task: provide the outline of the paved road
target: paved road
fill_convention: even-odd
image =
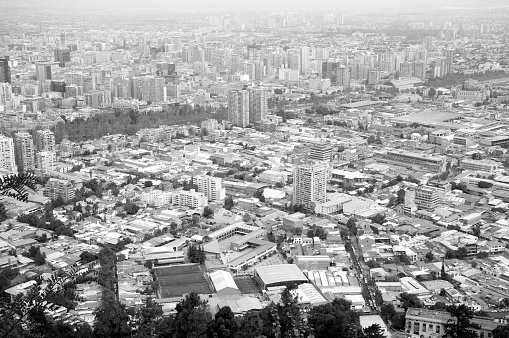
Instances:
[[[350,238],[346,240],[352,247],[352,252],[350,252],[351,259],[356,270],[360,285],[364,289],[368,289],[369,295],[367,298],[365,293],[363,293],[366,303],[371,309],[371,314],[378,314],[377,307],[375,301],[375,294],[376,290],[375,286],[371,283],[371,279],[369,278],[369,274],[363,270],[358,259],[358,255],[361,254],[360,248],[358,247],[357,242],[354,236],[350,236]]]

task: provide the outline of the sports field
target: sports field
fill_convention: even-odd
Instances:
[[[199,264],[191,264],[189,265],[181,265],[158,268],[155,269],[155,274],[161,290],[161,296],[165,298],[181,296],[184,294],[194,292],[201,294],[210,294],[212,291]]]

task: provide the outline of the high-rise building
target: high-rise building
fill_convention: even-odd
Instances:
[[[208,199],[210,201],[222,201],[225,197],[225,188],[222,187],[222,179],[219,177],[215,177],[207,175],[202,176],[198,176],[193,178],[193,183],[197,185],[198,188],[197,191],[204,194]]]
[[[415,204],[419,209],[432,210],[438,207],[440,201],[440,197],[438,193],[435,189],[428,187],[420,187],[415,190]]]
[[[455,49],[447,49],[444,53],[445,65],[444,72],[443,70],[444,75],[446,75],[452,73],[453,61]]]
[[[424,62],[415,62],[413,65],[413,76],[414,76],[422,80],[425,80],[426,76],[426,63]]]
[[[70,51],[69,49],[55,49],[54,52],[54,59],[56,63],[57,61],[59,65],[62,69],[64,67],[71,62]]]
[[[305,46],[301,48],[301,53],[300,57],[301,65],[300,70],[301,74],[305,74],[307,69],[309,68],[309,60],[310,48]]]
[[[249,45],[248,47],[247,45],[248,59],[248,60],[252,62],[256,60],[262,60],[262,47],[258,45]]]
[[[376,70],[370,70],[368,74],[367,83],[369,85],[373,85],[377,84],[380,79],[380,71]]]
[[[265,89],[260,87],[248,87],[249,99],[249,119],[250,125],[260,121],[267,119],[267,94]]]
[[[21,172],[32,171],[35,169],[34,146],[33,138],[29,133],[25,132],[19,132],[14,135],[15,157],[16,163],[18,168],[18,172],[23,173]]]
[[[329,162],[332,156],[332,146],[330,143],[322,141],[323,142],[317,143],[313,143],[310,148],[310,154],[309,158],[312,160],[321,161],[321,162],[325,161]]]
[[[8,63],[9,62],[9,58],[10,57],[6,56],[4,57],[0,57],[0,83],[11,83],[11,76],[10,67]]]
[[[179,36],[173,36],[171,39],[171,44],[172,42],[174,51],[180,51],[182,48],[182,38]]]
[[[437,38],[429,36],[424,38],[424,45],[426,49],[426,50],[430,51],[434,49],[434,47],[436,39]]]
[[[400,77],[403,78],[407,78],[412,76],[413,74],[413,63],[409,62],[402,62],[400,66]]]
[[[40,151],[42,152],[37,152],[35,156],[36,164],[36,171],[37,169],[40,173],[44,173],[46,174],[50,171],[54,169],[55,164],[56,160],[56,153],[53,151]]]
[[[52,80],[51,79],[51,65],[53,64],[46,62],[41,62],[36,64],[36,77],[38,81]]]
[[[53,133],[49,130],[37,130],[35,134],[35,142],[36,150],[40,152],[45,151],[49,151],[51,152],[55,151],[55,138]]]
[[[245,90],[237,90],[233,89],[228,92],[228,121],[233,124],[243,128],[249,126],[249,93]]]
[[[0,169],[2,169],[11,172],[16,172],[17,168],[15,162],[14,143],[12,138],[0,135]]]
[[[302,205],[307,211],[314,211],[315,204],[326,202],[326,185],[329,169],[329,165],[325,163],[318,163],[310,162],[310,163],[297,166],[294,170],[293,179],[293,205]]]
[[[337,80],[336,85],[339,86],[343,87],[345,89],[349,89],[350,87],[350,78],[349,69],[346,65],[341,65],[338,70],[337,76]]]
[[[50,178],[45,187],[43,191],[43,195],[52,199],[55,199],[60,196],[66,201],[70,200],[70,199],[74,198],[75,194],[75,190],[72,182],[66,180],[62,180],[54,178]]]

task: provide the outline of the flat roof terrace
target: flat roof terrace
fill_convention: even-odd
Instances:
[[[397,123],[403,123],[410,124],[415,123],[425,125],[437,126],[441,126],[448,125],[449,127],[453,126],[457,126],[457,128],[464,128],[466,125],[459,124],[447,123],[447,122],[455,120],[462,118],[461,114],[449,112],[439,111],[435,111],[427,110],[419,112],[397,117],[392,119],[392,122]]]

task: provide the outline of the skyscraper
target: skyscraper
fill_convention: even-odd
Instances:
[[[222,187],[222,179],[219,177],[214,177],[207,175],[202,176],[198,176],[193,178],[193,183],[197,185],[198,187],[197,191],[206,195],[209,201],[222,201],[225,197],[225,188]]]
[[[243,128],[249,126],[249,93],[245,90],[237,90],[233,89],[228,92],[228,121],[233,124]]]
[[[452,73],[453,60],[454,56],[454,49],[446,49],[444,53],[445,63],[445,67],[443,72],[445,76],[446,75]]]
[[[36,77],[38,81],[52,80],[51,79],[51,65],[53,64],[46,62],[41,62],[36,64]]]
[[[252,124],[264,120],[266,120],[267,116],[267,94],[264,88],[258,87],[248,87],[249,99],[249,120],[250,124]]]
[[[326,185],[329,169],[329,165],[325,163],[317,163],[312,162],[295,167],[294,171],[293,178],[293,205],[303,205],[306,210],[310,211],[314,211],[314,205],[318,203],[322,203],[326,201]]]
[[[306,71],[309,67],[309,60],[310,48],[305,46],[301,48],[301,56],[300,58],[301,62],[301,66],[300,70],[301,74],[305,74]]]
[[[6,170],[10,172],[16,172],[17,168],[15,162],[14,143],[12,138],[0,135],[0,169]]]
[[[11,83],[11,74],[9,64],[8,65],[9,57],[7,56],[3,57],[0,57],[0,83]]]
[[[426,76],[426,63],[424,62],[415,62],[413,66],[414,66],[413,75],[418,78],[422,80],[425,80]]]
[[[55,151],[55,138],[53,133],[49,130],[37,130],[35,134],[35,143],[37,151],[41,152],[44,151],[48,151],[52,152]]]
[[[349,68],[346,66],[342,65],[338,68],[336,84],[337,86],[341,86],[345,89],[349,89],[350,87],[350,79]]]
[[[434,46],[436,38],[431,36],[429,36],[424,38],[424,45],[426,49],[430,51],[434,49]]]
[[[66,63],[67,64],[71,62],[70,51],[69,49],[55,49],[54,52],[54,58],[55,62],[58,62],[61,68],[66,67]]]
[[[14,137],[14,144],[15,158],[18,169],[20,173],[28,171],[33,171],[35,168],[34,147],[34,143],[32,137],[29,133],[25,132],[17,132]]]

